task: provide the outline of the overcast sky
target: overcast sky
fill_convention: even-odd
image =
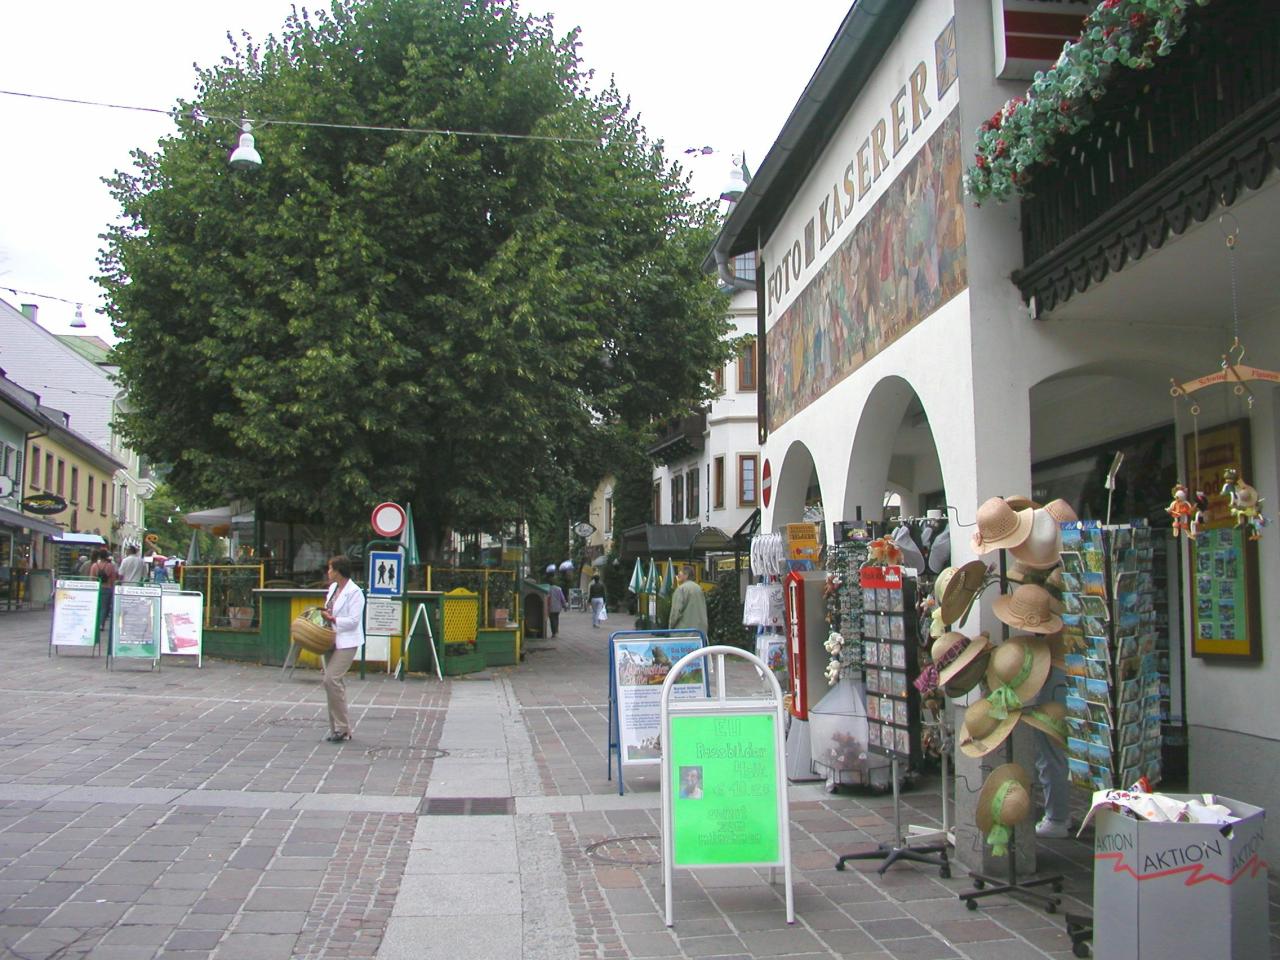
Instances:
[[[745,151],[751,170],[757,169],[849,8],[852,0],[806,0],[789,6],[755,0],[653,0],[641,5],[612,0],[521,0],[523,11],[555,13],[558,34],[580,25],[583,61],[606,79],[611,73],[641,115],[652,138],[665,140],[672,156],[687,147],[712,146],[718,153],[688,158],[696,194],[713,197],[727,178],[733,152]],[[163,116],[0,95],[0,298],[39,304],[41,324],[56,332],[66,332],[80,300],[91,333],[109,334],[96,284],[98,236],[118,212],[100,179],[128,165],[131,148],[151,148],[172,126]],[[168,109],[194,89],[195,65],[208,66],[228,50],[226,32],[246,30],[257,39],[278,31],[292,5],[286,0],[68,0],[40,3],[0,3],[0,33],[5,39],[0,64],[0,90]],[[70,303],[11,293],[10,288],[44,294]]]

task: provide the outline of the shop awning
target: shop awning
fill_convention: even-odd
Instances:
[[[106,542],[104,538],[97,534],[65,532],[59,531],[57,535],[50,538],[52,542],[64,544],[105,546]]]
[[[233,515],[230,505],[185,514],[184,519],[188,525],[203,529],[216,535],[225,535],[229,530],[232,523]]]
[[[62,528],[48,521],[5,508],[0,507],[0,526],[23,528],[49,536],[63,533]]]

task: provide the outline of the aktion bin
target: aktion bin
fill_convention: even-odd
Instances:
[[[1093,955],[1100,960],[1244,960],[1269,957],[1267,867],[1262,852],[1265,810],[1220,796],[1215,799],[1241,819],[1228,825],[1151,822],[1100,809],[1095,820]],[[1191,796],[1169,794],[1177,800],[1190,801]]]

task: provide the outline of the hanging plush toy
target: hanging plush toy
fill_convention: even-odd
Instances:
[[[1177,483],[1172,489],[1172,499],[1166,511],[1172,518],[1172,533],[1175,538],[1183,532],[1189,532],[1189,521],[1194,511],[1185,484]]]
[[[900,547],[889,537],[881,537],[871,541],[868,545],[868,565],[876,566],[897,565],[903,562],[903,553]]]
[[[1209,506],[1207,495],[1202,491],[1197,491],[1194,496],[1194,511],[1190,524],[1190,536],[1197,537],[1203,525],[1207,522]]]
[[[1224,472],[1224,482],[1221,493],[1230,497],[1230,511],[1235,518],[1237,527],[1248,532],[1248,540],[1259,540],[1266,521],[1261,511],[1262,498],[1259,497],[1255,488],[1239,478],[1238,471],[1234,468],[1227,468]]]

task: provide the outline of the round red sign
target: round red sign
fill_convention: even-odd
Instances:
[[[404,528],[406,521],[406,514],[404,509],[399,505],[393,502],[383,502],[375,507],[372,513],[371,522],[374,530],[379,536],[389,538],[398,536]]]
[[[761,491],[763,507],[769,507],[771,496],[771,483],[772,481],[770,460],[765,459],[762,470]]]

